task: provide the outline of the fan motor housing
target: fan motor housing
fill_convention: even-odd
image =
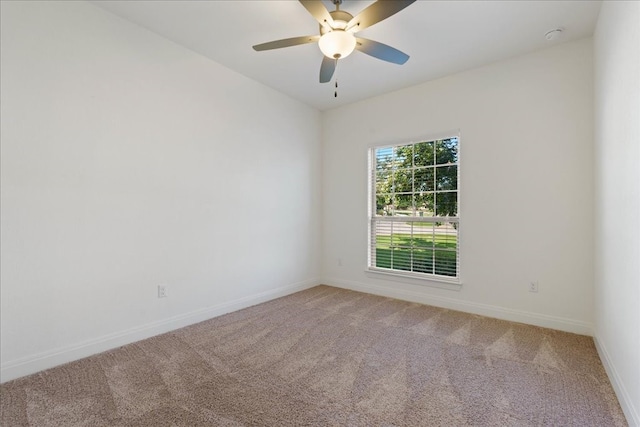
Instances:
[[[349,13],[345,11],[341,10],[335,10],[330,12],[329,12],[335,23],[340,24],[334,26],[333,29],[339,29],[343,30],[347,23],[354,17]],[[320,30],[320,34],[323,35],[329,31],[321,25],[319,25]],[[344,22],[344,24],[341,23]]]

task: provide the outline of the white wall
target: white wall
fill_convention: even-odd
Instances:
[[[145,30],[84,2],[2,2],[1,113],[1,362],[3,381],[318,283],[320,272],[320,113]],[[170,297],[158,300],[156,286],[166,283]]]
[[[603,2],[594,38],[595,56],[595,181],[596,187],[595,210],[596,231],[595,262],[595,339],[608,372],[630,424],[640,426],[640,2]]]
[[[324,279],[329,284],[586,334],[592,333],[593,315],[593,133],[592,39],[583,39],[455,75],[330,111],[323,114]],[[377,278],[365,273],[367,258],[367,147],[371,144],[404,142],[459,128],[461,137],[461,258],[463,287],[459,292]],[[529,281],[539,281],[539,294],[527,292]]]

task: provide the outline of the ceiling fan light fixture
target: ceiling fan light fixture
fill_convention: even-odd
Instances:
[[[326,33],[319,39],[319,48],[326,57],[334,59],[341,59],[346,57],[353,52],[356,46],[356,39],[353,33],[338,29],[333,29],[335,30]]]

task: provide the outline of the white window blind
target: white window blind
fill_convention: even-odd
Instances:
[[[372,148],[370,153],[369,262],[370,270],[444,280],[457,281],[459,277],[459,243],[460,219],[458,214],[459,150],[459,136],[453,136],[448,138],[405,144]]]

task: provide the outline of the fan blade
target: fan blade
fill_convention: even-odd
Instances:
[[[275,49],[287,47],[304,44],[311,43],[319,40],[320,36],[316,35],[314,36],[306,36],[283,39],[255,45],[253,47],[254,50],[259,51]]]
[[[335,71],[337,60],[323,56],[323,58],[320,70],[320,83],[326,83],[330,81]]]
[[[321,1],[315,0],[299,0],[300,2],[317,21],[324,27],[328,30],[331,30],[333,25],[333,19],[328,11]]]
[[[376,58],[389,62],[401,65],[407,62],[410,56],[390,46],[372,40],[361,38],[356,38],[356,49],[364,53]]]
[[[373,25],[399,12],[416,1],[417,0],[378,0],[354,17],[347,25],[346,30],[352,30],[356,32]]]

